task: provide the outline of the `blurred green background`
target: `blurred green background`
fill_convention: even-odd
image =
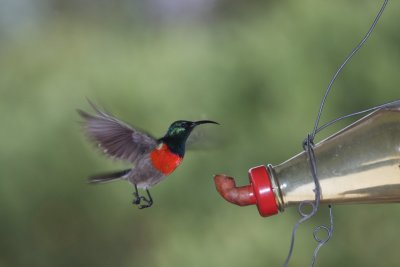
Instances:
[[[213,174],[224,173],[237,177],[239,184],[247,184],[247,169],[265,163],[278,164],[301,150],[301,142],[312,128],[323,92],[335,70],[367,31],[382,1],[287,1],[169,0],[127,1],[0,0],[0,167],[0,266],[241,266],[281,266],[287,254],[292,227],[299,217],[294,207],[272,218],[261,218],[255,207],[240,208],[223,201],[213,187]],[[133,187],[124,182],[89,187],[85,181],[89,174],[118,169],[125,165],[108,160],[86,141],[79,126],[75,108],[89,110],[86,96],[126,121],[160,137],[172,121],[179,119],[212,119],[221,123],[220,127],[209,127],[213,132],[217,131],[224,141],[213,149],[188,152],[184,162],[173,175],[151,191],[156,203],[151,209],[139,210],[131,204]],[[400,64],[399,1],[392,1],[369,41],[345,69],[337,81],[329,98],[322,121],[399,98]],[[398,266],[398,231],[400,206],[393,205],[350,205],[334,207],[335,231],[332,240],[320,251],[317,266]],[[312,228],[321,223],[328,223],[328,209],[322,205],[318,216],[300,228],[290,266],[308,266],[316,244],[312,238]],[[344,125],[340,124],[323,133],[320,138]]]

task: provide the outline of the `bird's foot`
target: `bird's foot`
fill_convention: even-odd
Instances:
[[[152,199],[148,199],[142,196],[139,198],[144,201],[143,202],[146,204],[139,205],[138,208],[141,209],[147,208],[151,207],[153,203]]]
[[[142,209],[147,208],[152,206],[153,202],[151,199],[147,199],[146,197],[142,196],[137,196],[133,199],[132,204],[137,205],[139,209]],[[142,203],[144,204],[141,204]]]
[[[146,190],[147,194],[148,194],[148,198],[139,195],[138,191],[135,191],[133,194],[135,198],[133,199],[132,204],[136,205],[140,209],[142,209],[147,208],[152,206],[153,202],[152,198],[148,190]],[[145,202],[142,204],[140,203]]]
[[[137,205],[139,205],[141,201],[141,197],[137,194],[134,193],[135,198],[133,199],[132,204]]]

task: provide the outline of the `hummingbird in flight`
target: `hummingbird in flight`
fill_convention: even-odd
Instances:
[[[78,110],[79,115],[84,119],[83,126],[87,136],[93,142],[107,155],[111,157],[127,161],[134,165],[132,168],[119,171],[96,175],[89,177],[88,181],[93,184],[102,183],[118,180],[126,180],[133,184],[134,188],[134,194],[133,204],[137,205],[139,209],[147,208],[152,206],[153,202],[149,189],[163,180],[175,170],[181,163],[184,157],[186,141],[194,128],[199,125],[209,123],[218,124],[217,122],[209,120],[189,121],[183,120],[179,120],[172,123],[163,137],[157,139],[149,134],[142,131],[123,122],[95,106],[90,100],[89,102],[95,112],[94,116],[82,110]],[[139,194],[138,188],[146,190],[147,198]]]

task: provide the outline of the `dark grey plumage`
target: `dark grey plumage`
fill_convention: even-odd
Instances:
[[[88,137],[102,148],[104,153],[117,158],[130,161],[131,163],[135,163],[140,156],[146,153],[148,153],[157,146],[157,140],[148,134],[140,131],[134,128],[110,115],[98,109],[94,104],[90,102],[96,113],[96,115],[92,115],[82,110],[78,110],[79,114],[85,119],[85,123],[84,127]]]
[[[136,166],[128,172],[124,171],[106,174],[98,175],[89,178],[89,182],[96,183],[108,182],[117,179],[126,179],[135,184],[140,188],[148,188],[162,180],[163,174],[152,167],[149,154],[158,144],[158,140],[148,134],[138,130],[119,120],[106,112],[101,110],[89,101],[96,113],[93,115],[79,109],[78,112],[84,120],[84,129],[89,139],[100,147],[103,152],[109,156],[120,159],[129,161]]]

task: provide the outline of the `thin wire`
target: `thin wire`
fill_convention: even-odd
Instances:
[[[379,109],[397,102],[397,101],[388,103],[368,109],[343,116],[325,124],[319,128],[318,128],[323,109],[327,98],[336,79],[346,64],[364,44],[370,36],[383,12],[389,0],[385,0],[381,7],[368,31],[359,44],[348,55],[332,77],[327,87],[323,96],[312,133],[307,135],[306,139],[303,143],[303,148],[306,152],[315,186],[314,192],[315,194],[315,198],[314,202],[306,201],[301,202],[298,207],[298,211],[301,217],[294,226],[292,231],[290,247],[287,257],[282,267],[287,267],[293,252],[296,233],[301,223],[305,222],[316,214],[319,207],[321,195],[321,189],[317,173],[317,167],[314,149],[314,139],[317,133],[329,126],[343,119]],[[328,242],[332,236],[333,232],[333,214],[332,207],[330,204],[329,206],[330,226],[320,225],[314,229],[313,234],[314,240],[319,243],[314,251],[310,266],[314,267],[318,253],[322,246]],[[325,239],[318,238],[318,234],[321,230],[324,230],[328,233]],[[303,212],[303,208],[305,205],[309,205],[313,208],[310,213]]]
[[[287,267],[293,252],[295,238],[298,227],[299,228],[300,224],[306,221],[315,215],[318,210],[319,204],[320,202],[321,190],[319,181],[317,177],[317,167],[315,157],[312,140],[311,134],[308,135],[303,146],[304,150],[307,152],[307,156],[309,160],[312,175],[315,185],[314,194],[315,192],[315,198],[314,202],[308,201],[304,201],[300,203],[298,207],[298,211],[301,216],[300,220],[294,226],[292,231],[290,247],[289,252],[283,266]],[[307,214],[307,213],[302,210],[305,205],[310,205],[312,208],[311,212]],[[315,255],[313,259],[317,256]]]
[[[390,102],[377,106],[375,106],[371,108],[356,112],[339,117],[327,123],[320,127],[316,130],[316,134],[323,130],[324,129],[337,122],[346,118],[352,117],[358,115],[359,115],[377,110],[383,108],[387,107],[389,106],[400,102],[400,100],[397,100]]]
[[[315,209],[314,207],[314,203],[312,202],[303,202],[299,204],[298,211],[302,218],[294,225],[291,236],[291,241],[288,255],[283,265],[284,266],[286,267],[288,264],[290,260],[294,247],[294,242],[297,230],[299,228],[300,224],[306,221],[313,216],[313,213]],[[310,214],[306,214],[306,213],[302,211],[302,209],[306,204],[310,205],[312,207],[312,211]]]
[[[315,262],[319,251],[322,246],[329,241],[333,233],[333,220],[332,205],[329,205],[330,224],[329,229],[327,226],[323,225],[321,225],[315,228],[313,232],[314,239],[319,243],[314,251],[311,264],[311,267],[314,267]],[[327,234],[326,238],[324,239],[319,239],[317,235],[320,230],[325,230]]]
[[[319,110],[312,135],[312,140],[315,137],[320,120],[325,103],[327,98],[336,79],[344,67],[348,62],[363,45],[369,37],[375,27],[385,8],[389,0],[385,0],[374,20],[370,28],[361,41],[350,53],[334,74],[330,82],[325,91],[325,93],[321,102]]]

